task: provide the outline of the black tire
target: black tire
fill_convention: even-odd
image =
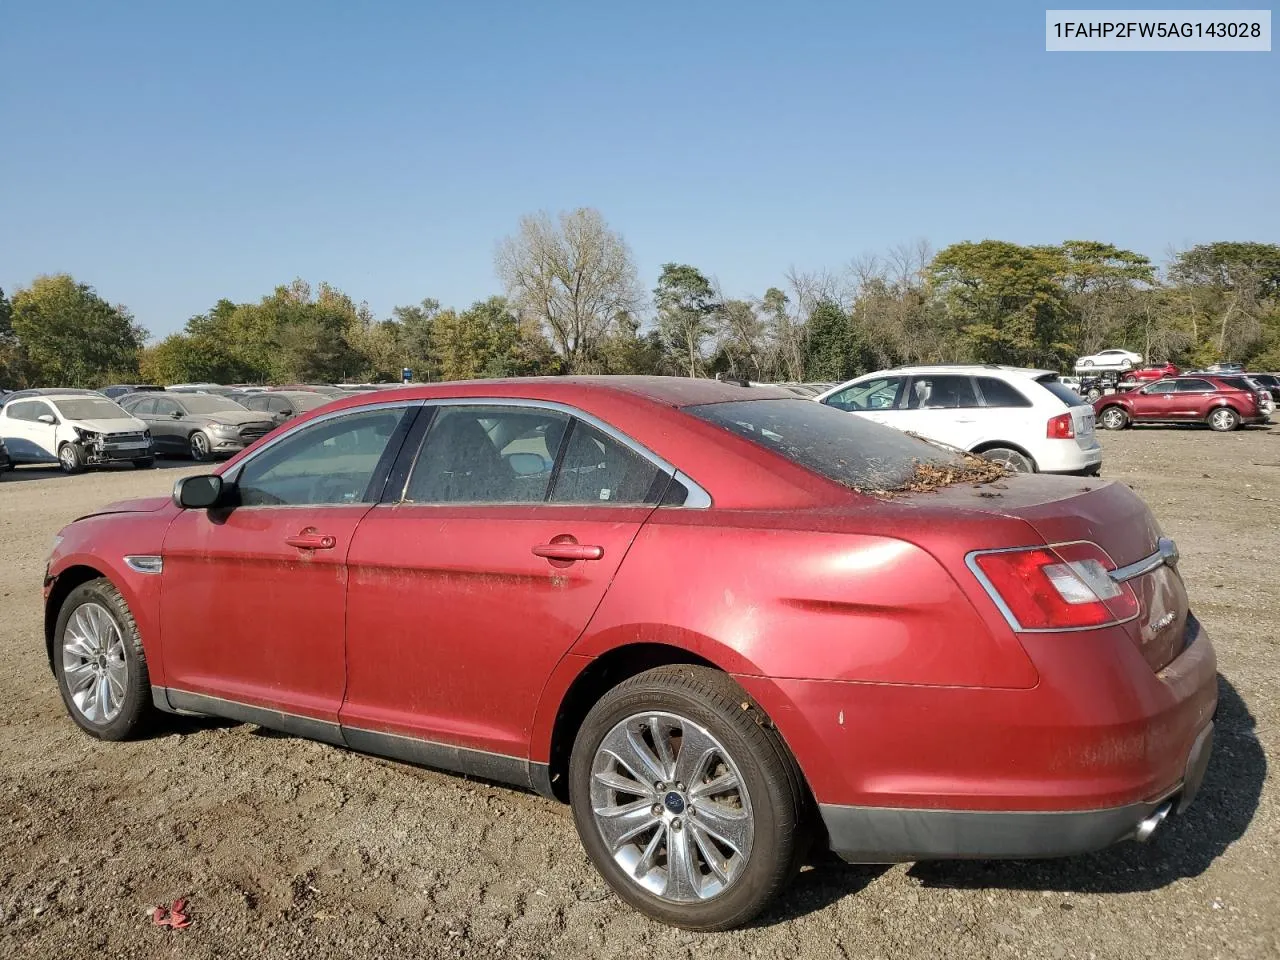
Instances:
[[[1098,415],[1098,421],[1104,429],[1113,430],[1122,430],[1130,426],[1130,418],[1126,411],[1118,405],[1112,405],[1104,408]]]
[[[1085,368],[1090,368],[1094,366],[1094,362],[1090,359],[1091,360],[1085,360],[1080,363],[1080,367]]]
[[[58,686],[69,715],[82,730],[99,739],[111,741],[124,740],[141,732],[153,712],[149,674],[143,648],[134,619],[123,597],[108,579],[99,578],[80,585],[70,592],[59,609],[54,634],[53,661]],[[117,713],[94,720],[76,701],[67,669],[82,669],[88,660],[76,652],[83,647],[74,647],[76,633],[68,634],[68,626],[79,610],[91,605],[107,613],[119,637],[119,657],[112,662],[123,663],[124,687]],[[67,643],[73,644],[73,650],[67,651]],[[103,656],[112,654],[108,647]]]
[[[698,666],[681,665],[657,668],[635,676],[607,692],[589,712],[576,737],[570,763],[570,799],[577,830],[590,859],[615,892],[638,911],[670,925],[700,932],[738,928],[759,913],[791,880],[807,855],[812,837],[808,794],[797,764],[771,722],[732,679],[721,672]],[[614,860],[594,816],[591,791],[597,752],[606,736],[627,719],[655,711],[677,715],[704,729],[721,743],[738,771],[749,798],[753,830],[750,850],[730,886],[707,899],[679,902],[648,891]],[[691,783],[686,806],[674,811],[691,816],[695,801]]]
[[[1210,411],[1207,421],[1211,429],[1220,432],[1230,432],[1235,430],[1241,425],[1241,419],[1239,415],[1232,407],[1220,407]]]
[[[197,462],[205,462],[212,458],[212,444],[210,438],[202,431],[194,431],[188,439],[188,448],[191,459]]]
[[[1003,463],[1010,471],[1017,473],[1036,473],[1036,466],[1033,459],[1020,451],[1006,447],[993,447],[985,450],[978,455],[991,462]]]
[[[83,451],[76,443],[66,442],[61,445],[58,451],[60,467],[65,474],[77,474],[83,472],[86,468],[86,459]]]
[[[147,469],[154,468],[156,461],[154,456],[137,459],[131,462],[136,469]]]

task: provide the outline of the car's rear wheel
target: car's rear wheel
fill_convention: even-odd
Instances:
[[[54,633],[54,670],[62,697],[72,719],[86,732],[103,740],[122,740],[137,732],[152,710],[149,676],[143,649],[134,619],[118,589],[103,577],[83,583],[70,592],[59,611]]]
[[[1110,430],[1123,430],[1129,425],[1129,416],[1122,407],[1112,406],[1103,410],[1099,417],[1099,421],[1104,428]]]
[[[1033,473],[1036,469],[1034,461],[1028,456],[1014,449],[1003,447],[994,447],[983,451],[980,455],[983,459],[1003,465],[1012,472],[1025,473]]]
[[[208,436],[202,431],[195,431],[189,439],[189,451],[192,459],[198,462],[202,462],[208,460],[211,454],[211,444]]]
[[[84,454],[78,445],[69,442],[62,444],[58,451],[59,464],[63,472],[69,474],[77,474],[84,471],[86,462]]]
[[[722,673],[702,667],[676,666],[649,670],[608,691],[590,711],[575,740],[570,765],[570,799],[577,828],[590,859],[615,891],[637,910],[669,924],[693,930],[724,930],[742,925],[758,913],[789,881],[808,849],[804,789],[797,766],[777,732],[739,686]]]
[[[1094,366],[1093,360],[1089,359],[1081,360],[1080,367],[1090,367]]]
[[[1221,432],[1229,432],[1234,430],[1240,425],[1241,419],[1234,409],[1227,407],[1221,407],[1214,410],[1209,414],[1208,423],[1213,430]]]

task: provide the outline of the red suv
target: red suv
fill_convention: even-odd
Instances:
[[[1197,793],[1209,756],[1217,694],[1214,650],[1189,608],[1175,547],[1125,484],[1018,473],[990,490],[993,465],[780,390],[688,379],[605,377],[446,383],[349,397],[299,416],[209,474],[180,478],[172,495],[112,505],[62,528],[46,573],[44,644],[68,713],[91,736],[114,741],[136,734],[152,709],[230,717],[361,751],[505,782],[569,801],[585,851],[618,894],[641,911],[691,930],[743,925],[788,883],[815,841],[856,862],[1061,856],[1146,837]]]
[[[1125,376],[1125,381],[1135,381],[1139,383],[1152,382],[1171,377],[1177,377],[1180,373],[1179,367],[1171,363],[1166,363],[1145,367],[1132,371]]]
[[[1093,403],[1098,423],[1107,429],[1121,430],[1133,423],[1206,423],[1215,431],[1230,431],[1235,429],[1242,423],[1263,423],[1268,419],[1254,391],[1225,381],[1221,378],[1205,375],[1162,379],[1135,390],[1101,396]]]

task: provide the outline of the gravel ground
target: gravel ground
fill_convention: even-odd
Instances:
[[[1280,429],[1217,435],[1201,430],[1141,429],[1106,435],[1106,476],[1130,483],[1147,499],[1168,534],[1178,539],[1194,607],[1218,646],[1223,691],[1217,745],[1202,794],[1186,816],[1172,821],[1145,848],[1131,844],[1072,861],[851,867],[826,858],[803,872],[786,897],[747,931],[712,935],[686,934],[645,920],[610,895],[581,852],[567,809],[534,796],[281,736],[252,726],[200,720],[170,721],[152,740],[102,744],[79,733],[65,715],[42,652],[40,578],[50,539],[61,525],[101,502],[167,491],[183,467],[64,476],[23,469],[0,484],[0,710],[0,957],[550,957],[736,957],[877,958],[1277,958],[1280,948],[1280,797],[1267,765],[1280,757],[1277,641],[1280,595],[1272,570],[1280,554]],[[150,926],[148,907],[189,895],[193,926],[177,933]]]

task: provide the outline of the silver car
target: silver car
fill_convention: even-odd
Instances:
[[[212,394],[167,392],[163,394],[136,394],[122,399],[121,404],[132,415],[146,423],[154,439],[155,451],[159,454],[185,454],[198,461],[234,454],[272,430],[275,424],[261,413],[252,412],[233,400]]]

